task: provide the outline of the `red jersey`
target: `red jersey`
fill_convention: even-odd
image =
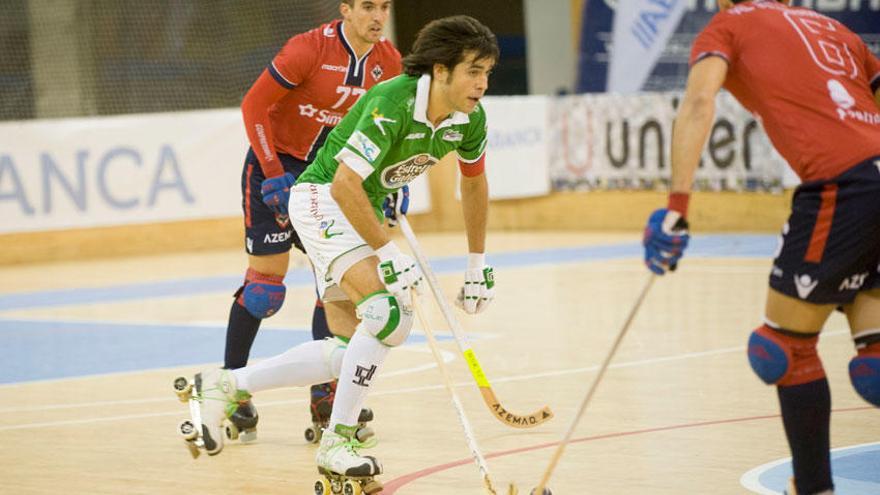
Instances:
[[[880,61],[868,49],[862,40],[839,22],[808,9],[789,7],[779,2],[759,0],[741,4],[717,14],[695,40],[691,55],[691,65],[708,56],[721,56],[730,65],[724,85],[740,103],[760,120],[775,147],[803,181],[831,178],[866,159],[880,154],[880,112],[872,94],[880,85]]]
[[[359,59],[345,37],[342,27],[343,21],[337,20],[291,38],[276,56],[248,93],[242,106],[249,140],[267,177],[283,174],[276,152],[282,152],[307,162],[312,161],[329,133],[338,123],[360,96],[377,83],[401,74],[401,56],[397,49],[384,37]]]

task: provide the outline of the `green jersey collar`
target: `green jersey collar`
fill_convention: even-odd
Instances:
[[[432,77],[428,74],[424,74],[418,80],[417,85],[413,117],[415,121],[423,123],[435,132],[440,129],[455,124],[467,124],[470,122],[468,114],[456,111],[452,113],[450,117],[441,122],[440,125],[435,128],[428,118],[427,113],[430,89]]]

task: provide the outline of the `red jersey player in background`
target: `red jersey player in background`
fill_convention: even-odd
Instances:
[[[284,278],[289,266],[289,252],[292,245],[305,252],[288,218],[289,188],[315,156],[329,133],[361,95],[378,83],[401,73],[400,53],[382,34],[390,13],[391,0],[342,0],[340,7],[342,18],[291,38],[257,79],[244,98],[242,106],[245,127],[250,145],[244,164],[241,186],[248,262],[244,283],[237,291],[230,313],[226,339],[225,368],[234,369],[245,366],[262,319],[270,317],[280,309],[285,297]],[[316,340],[332,337],[329,328],[339,337],[350,337],[357,323],[347,313],[329,314],[317,300],[311,329]],[[329,418],[336,383],[312,386],[312,418],[315,426],[305,432],[313,443],[320,439],[320,425]],[[233,423],[248,434],[243,440],[253,439],[257,417],[254,408],[249,403],[233,416]],[[284,361],[283,355],[276,358],[278,366],[293,365]],[[373,414],[365,409],[362,420],[369,420]]]
[[[764,382],[776,385],[787,440],[792,454],[794,477],[787,493],[800,495],[833,493],[830,459],[830,391],[816,347],[820,330],[832,311],[838,307],[846,314],[858,353],[848,366],[853,387],[866,401],[880,407],[880,172],[880,62],[858,37],[837,21],[807,9],[790,7],[787,2],[718,0],[720,11],[694,41],[686,92],[674,126],[672,153],[672,186],[668,207],[654,212],[649,219],[644,238],[646,264],[657,275],[675,268],[687,244],[687,205],[693,177],[714,118],[714,97],[723,86],[760,120],[774,145],[803,182],[794,193],[792,212],[782,231],[782,241],[770,276],[764,323],[750,334],[747,358],[755,372]]]

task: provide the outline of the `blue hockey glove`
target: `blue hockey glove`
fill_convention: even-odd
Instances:
[[[662,208],[654,211],[649,218],[643,237],[643,245],[645,249],[645,262],[648,268],[657,275],[663,275],[667,270],[674,271],[689,242],[688,223],[677,211]]]
[[[275,214],[287,215],[290,196],[290,190],[295,182],[295,177],[290,173],[285,173],[284,175],[265,179],[262,183],[261,190],[263,201]]]
[[[402,188],[394,192],[388,194],[385,199],[382,206],[385,216],[388,220],[388,225],[392,227],[396,226],[398,215],[406,215],[409,207],[409,189],[408,185],[404,185]]]

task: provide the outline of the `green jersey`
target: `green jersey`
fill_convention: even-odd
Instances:
[[[411,181],[452,151],[456,151],[461,162],[470,163],[479,161],[486,147],[486,121],[484,109],[479,104],[471,114],[455,112],[436,127],[426,118],[431,78],[427,75],[419,77],[402,75],[375,86],[362,96],[330,134],[311,165],[300,176],[297,183],[329,184],[342,161],[364,179],[363,186],[371,203],[381,219],[381,206],[385,197]]]

